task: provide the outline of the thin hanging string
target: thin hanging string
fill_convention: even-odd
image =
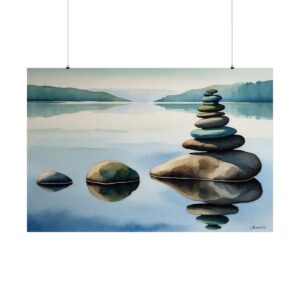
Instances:
[[[67,0],[67,34],[66,32],[67,36],[67,54],[66,52],[67,64],[66,69],[70,69],[69,62],[69,0]]]
[[[233,60],[233,51],[234,39],[233,24],[234,26],[233,13],[233,0],[231,0],[231,65],[230,69],[234,69]]]

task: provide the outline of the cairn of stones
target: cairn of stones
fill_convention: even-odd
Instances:
[[[193,138],[183,142],[183,148],[194,150],[193,152],[172,159],[155,167],[150,171],[150,175],[155,178],[170,186],[189,199],[201,202],[196,204],[188,205],[187,212],[197,216],[197,221],[206,224],[206,229],[215,230],[219,229],[229,221],[228,215],[238,213],[238,207],[232,205],[236,203],[250,202],[258,199],[262,193],[262,189],[260,183],[254,178],[260,171],[262,166],[259,159],[255,154],[236,149],[244,145],[246,139],[242,136],[237,134],[237,129],[227,126],[230,120],[223,111],[226,107],[220,103],[222,97],[217,94],[217,89],[207,89],[202,98],[202,103],[198,108],[199,112],[197,115],[198,119],[195,123],[196,128],[190,132]]]
[[[199,106],[198,110],[200,111],[196,116],[201,119],[195,122],[196,129],[191,132],[191,136],[195,138],[188,140],[183,143],[184,148],[200,151],[215,152],[232,150],[242,146],[245,142],[244,137],[236,134],[237,130],[234,128],[226,126],[229,122],[229,118],[224,113],[225,106],[219,103],[223,98],[215,93],[219,92],[215,89],[207,89],[202,98],[203,103]]]

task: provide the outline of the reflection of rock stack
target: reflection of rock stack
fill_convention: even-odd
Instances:
[[[239,150],[235,150],[243,145],[245,141],[244,137],[236,134],[237,129],[227,126],[229,119],[223,111],[225,106],[219,103],[222,99],[215,89],[208,89],[202,98],[203,103],[197,109],[201,112],[196,115],[200,119],[195,122],[196,129],[191,132],[192,139],[188,140],[183,143],[183,147],[189,149],[197,151],[170,160],[160,165],[153,168],[150,172],[150,176],[164,181],[169,185],[173,187],[188,198],[194,197],[196,201],[206,202],[203,204],[194,204],[187,207],[188,212],[198,215],[197,220],[206,224],[208,229],[220,229],[222,225],[227,223],[229,219],[224,215],[238,213],[238,208],[232,203],[248,202],[253,201],[259,198],[262,192],[261,185],[257,180],[253,179],[261,170],[261,163],[258,157],[254,154]]]
[[[201,203],[193,204],[187,206],[187,212],[198,216],[195,220],[207,224],[206,229],[213,230],[221,229],[221,225],[226,225],[229,221],[228,214],[238,214],[238,208],[233,204],[252,202],[260,198],[262,194],[262,187],[259,181],[254,178],[248,181],[238,182],[227,182],[192,180],[168,179],[157,179],[177,191],[181,195],[190,200],[200,202],[204,202],[205,204]]]

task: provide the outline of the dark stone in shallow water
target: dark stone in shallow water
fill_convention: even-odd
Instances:
[[[238,203],[252,202],[260,198],[263,192],[262,187],[259,181],[254,178],[248,181],[242,182],[227,182],[205,181],[191,180],[169,179],[155,179],[167,185],[172,188],[186,198],[195,201],[204,202],[209,204],[222,205],[228,205]]]
[[[48,171],[38,176],[38,177],[36,181],[37,184],[42,185],[68,185],[72,184],[72,179],[67,176],[64,174],[54,171]]]
[[[199,151],[226,151],[235,149],[242,146],[245,142],[245,140],[243,136],[239,135],[235,135],[224,138],[206,139],[190,139],[184,142],[182,145],[184,148]]]
[[[238,207],[237,207],[233,205],[220,205],[202,204],[193,204],[187,206],[187,211],[192,214],[197,215],[214,215],[212,216],[224,215],[235,214],[239,212]]]
[[[139,181],[134,182],[125,183],[109,185],[87,183],[87,185],[88,189],[91,194],[91,195],[100,200],[102,200],[110,202],[114,202],[122,200],[129,196],[131,193],[137,189],[139,185]]]

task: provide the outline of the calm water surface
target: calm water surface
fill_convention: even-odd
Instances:
[[[144,103],[116,104],[82,103],[28,103],[28,231],[208,231],[203,223],[196,220],[196,216],[188,213],[185,207],[196,203],[169,186],[149,177],[149,169],[167,160],[191,152],[181,147],[182,142],[190,138],[190,132],[196,119],[197,104],[162,104]],[[258,200],[248,203],[235,204],[240,212],[228,216],[229,222],[216,231],[272,231],[272,103],[224,103],[226,107],[225,111],[230,120],[229,126],[234,127],[246,138],[246,144],[240,149],[257,154],[262,162],[263,167],[257,178],[263,187],[263,194]],[[85,181],[85,175],[92,164],[103,160],[120,160],[139,172],[141,179],[139,186],[130,186],[116,189],[106,188],[88,187]],[[43,189],[35,184],[36,177],[47,170],[56,170],[73,178],[73,185],[55,192]]]

